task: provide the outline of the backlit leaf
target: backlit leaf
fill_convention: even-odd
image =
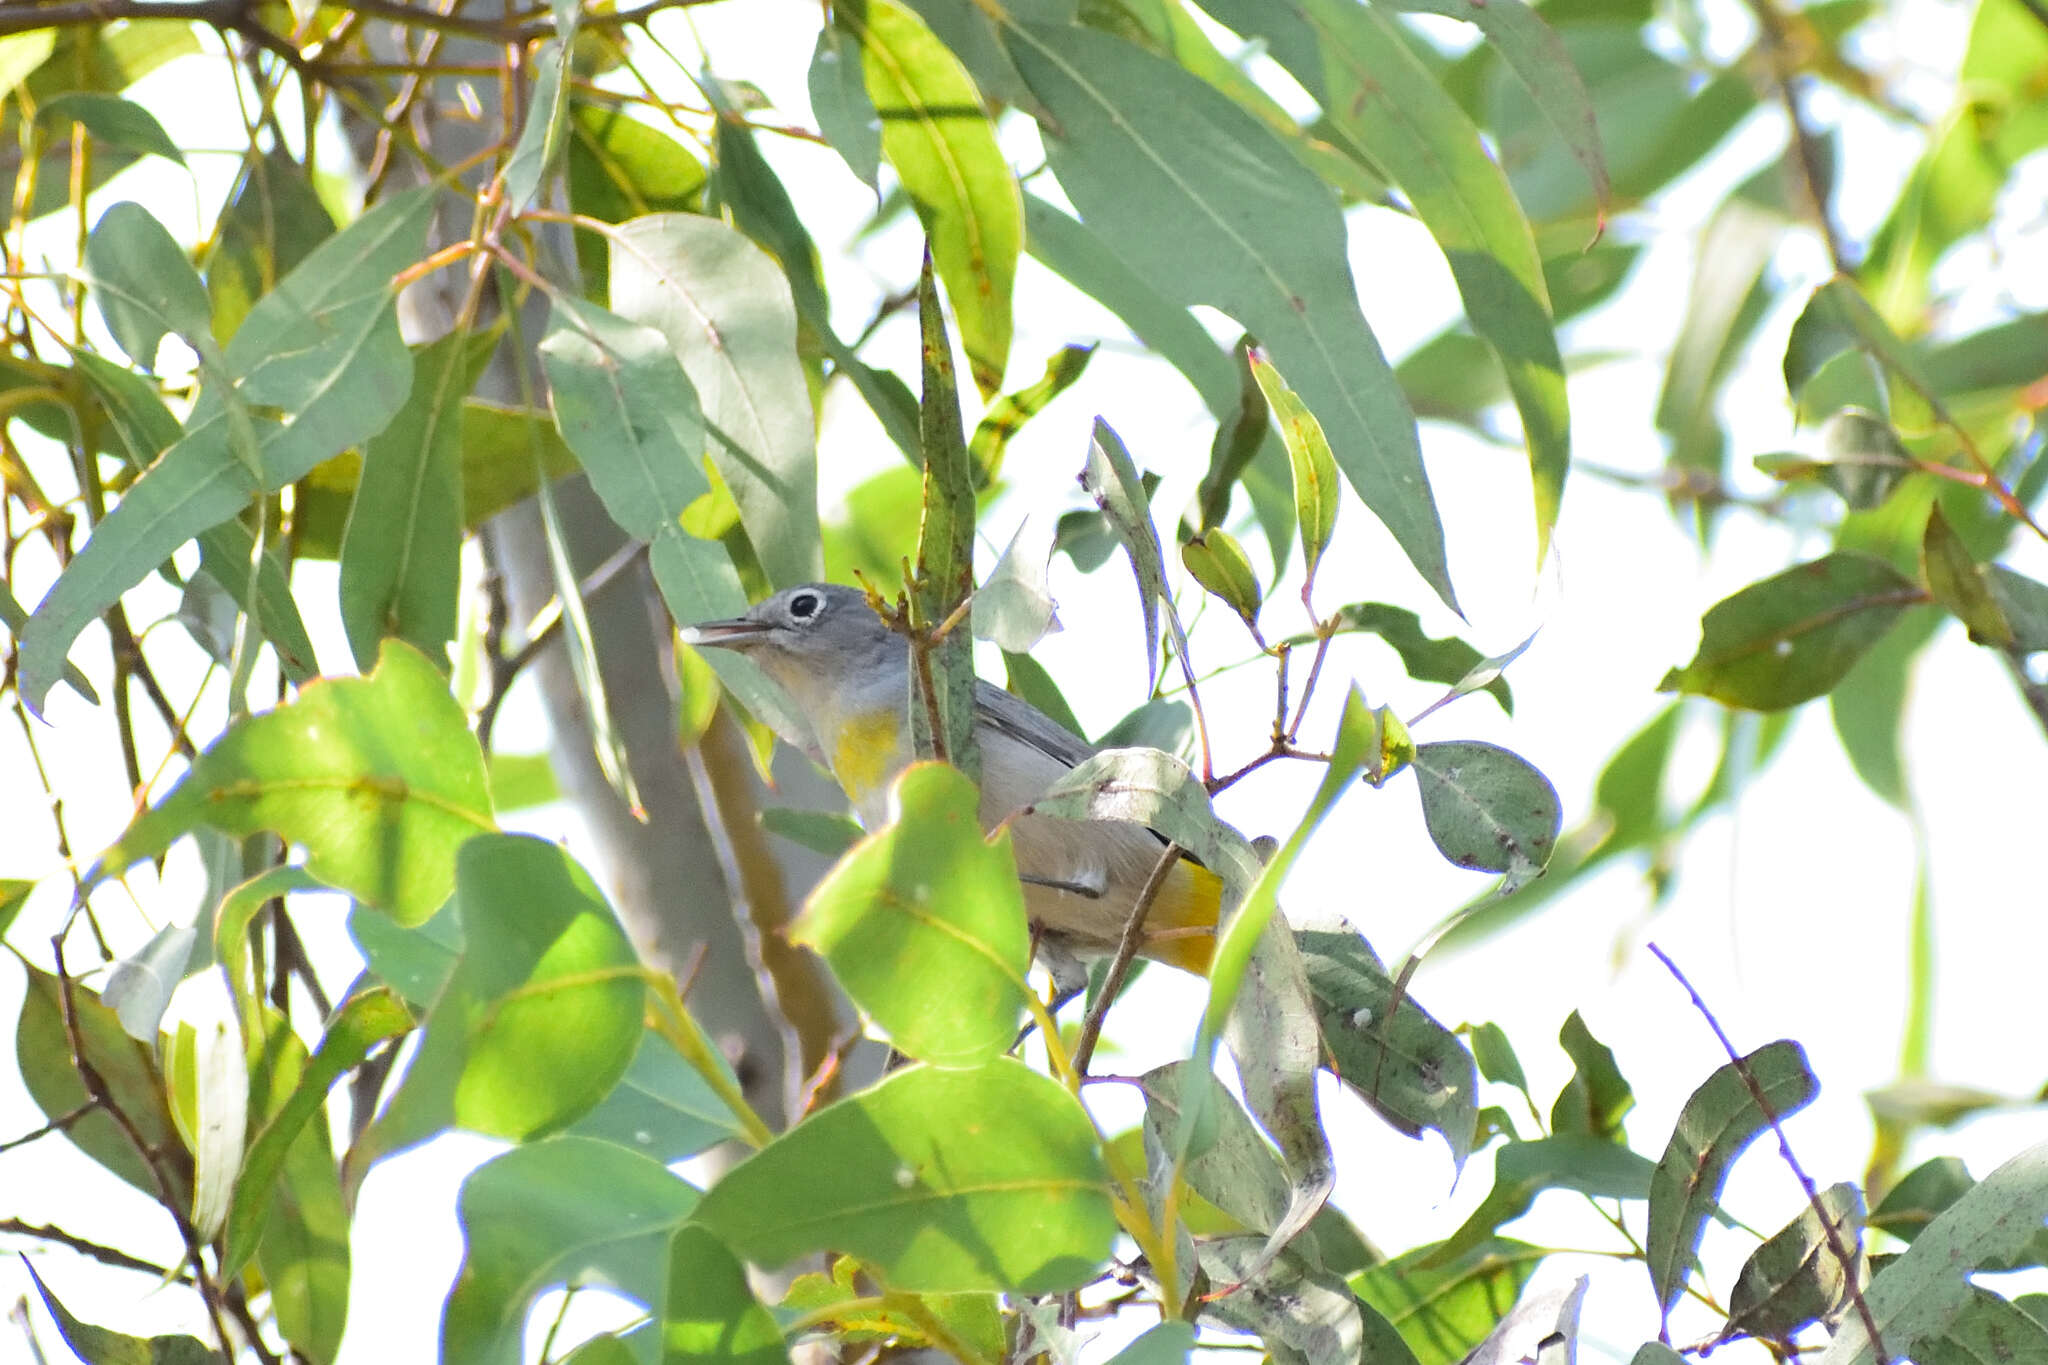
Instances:
[[[698,1219],[748,1261],[775,1267],[806,1253],[832,1247],[873,1263],[890,1286],[915,1292],[993,1290],[1040,1294],[1085,1283],[1108,1255],[1114,1229],[1102,1160],[1092,1125],[1075,1098],[1054,1081],[1007,1057],[971,1070],[946,1070],[919,1065],[896,1071],[877,1085],[818,1111],[727,1173],[699,1206]]]

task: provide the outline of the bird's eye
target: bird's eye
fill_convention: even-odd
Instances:
[[[822,602],[818,594],[810,592],[799,592],[791,597],[788,604],[788,612],[792,619],[799,622],[805,622],[814,618],[820,610]]]

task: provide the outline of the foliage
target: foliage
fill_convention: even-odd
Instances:
[[[1281,887],[1340,799],[1406,801],[1412,774],[1423,836],[1454,866],[1499,876],[1465,908],[1449,907],[1435,942],[1484,945],[1622,857],[1647,862],[1656,899],[1689,837],[1773,757],[1785,715],[1824,696],[1846,757],[1883,798],[1909,810],[1900,718],[1913,662],[1952,618],[2048,729],[2048,588],[2005,562],[2047,538],[2036,417],[2048,321],[2001,302],[1967,307],[1955,263],[1995,261],[2003,197],[2048,138],[2048,20],[2032,0],[1975,0],[1951,109],[1922,129],[1924,146],[1867,241],[1838,225],[1835,162],[1856,150],[1815,121],[1826,98],[1896,120],[1888,77],[1864,63],[1865,0],[834,0],[816,28],[680,55],[663,12],[681,1],[480,10],[343,0],[323,6],[10,5],[0,14],[0,95],[12,192],[0,347],[0,635],[23,763],[56,825],[41,868],[0,867],[0,915],[24,980],[16,1063],[39,1116],[7,1116],[0,1177],[12,1152],[70,1142],[124,1198],[137,1191],[169,1220],[169,1254],[7,1217],[0,1232],[156,1278],[190,1329],[144,1339],[66,1289],[53,1257],[34,1281],[41,1317],[93,1365],[119,1361],[310,1361],[375,1328],[351,1311],[351,1216],[375,1163],[457,1130],[505,1144],[466,1179],[438,1349],[450,1361],[772,1361],[829,1346],[1068,1360],[1080,1318],[1130,1317],[1129,1365],[1249,1335],[1277,1362],[1532,1357],[1577,1332],[1583,1282],[1522,1296],[1557,1249],[1505,1234],[1546,1192],[1571,1192],[1641,1264],[1661,1338],[1640,1359],[1704,1354],[1735,1339],[1829,1364],[2048,1355],[2035,1308],[1967,1277],[2047,1264],[2048,1147],[2015,1154],[1980,1182],[1943,1156],[1898,1177],[1914,1133],[2005,1101],[1929,1091],[1873,1096],[1878,1151],[1858,1179],[1821,1187],[1800,1167],[1782,1124],[1822,1083],[1790,1039],[1743,1052],[1703,1076],[1660,1147],[1615,1056],[1574,1012],[1557,1039],[1570,1078],[1540,1105],[1516,1051],[1489,1023],[1448,1028],[1350,922],[1283,913]],[[1462,427],[1516,455],[1539,573],[1571,481],[1615,476],[1662,496],[1708,554],[1736,519],[1795,528],[1801,548],[1706,609],[1658,689],[1680,695],[1606,762],[1583,821],[1534,764],[1454,728],[1482,690],[1513,711],[1506,674],[1528,642],[1488,658],[1455,627],[1458,595],[1419,418]],[[806,716],[748,659],[682,645],[674,629],[743,612],[749,600],[833,574],[906,638],[912,682],[898,720],[921,758],[894,783],[889,823],[858,833],[836,811],[760,807],[772,736],[838,762]],[[722,963],[773,1037],[732,1050],[690,970],[667,970],[635,879],[508,818],[567,790],[577,765],[646,817],[644,711],[597,622],[607,593],[659,619],[661,744],[689,754],[694,821],[681,835],[730,874],[674,912],[699,942],[744,924],[749,967]],[[999,780],[979,729],[973,639],[1000,645],[1013,691],[1079,734],[1058,680],[1028,652],[1057,625],[1047,541],[1078,571],[1134,578],[1148,693],[1094,754],[992,819]],[[1569,377],[1603,360],[1576,322],[1651,285],[1632,273],[1664,194],[1711,182],[1719,147],[1746,118],[1776,120],[1786,147],[1716,200],[1698,242],[1654,420],[1665,456],[1653,471],[1576,463]],[[978,531],[1014,488],[1016,443],[1100,359],[1081,295],[1154,383],[1190,385],[1213,422],[1209,450],[1167,450],[1121,414],[1068,454],[1083,499],[976,570]],[[1325,1070],[1388,1128],[1487,1155],[1491,1182],[1429,1241],[1383,1250],[1328,1199],[1348,1156],[1331,1141]],[[1159,835],[1158,862],[1083,992],[1027,920],[1026,829],[1125,820]],[[1180,1059],[1112,1078],[1094,1065],[1105,1033],[1147,1027],[1122,1007],[1146,917],[1177,876],[1221,899]],[[1463,316],[1395,362],[1360,304],[1352,225],[1364,214],[1407,217],[1441,249]],[[861,235],[916,233],[871,300],[848,283],[848,224],[823,221],[762,146],[806,141],[871,189]],[[558,645],[588,738],[557,737],[559,789],[494,730],[508,692]],[[1286,764],[1320,780],[1255,845],[1218,816],[1213,798]],[[1449,689],[1409,716],[1335,678],[1333,649],[1371,636],[1413,681]],[[48,756],[85,735],[126,828],[101,840],[68,809]],[[175,82],[225,81],[242,111],[223,194]],[[501,520],[534,507],[549,573],[546,607],[514,620]],[[1729,1173],[1766,1133],[1807,1192],[1780,1207],[1728,1210]],[[905,461],[821,507],[819,443],[858,431]],[[1043,378],[1007,389],[1027,284],[1063,280]],[[1384,533],[1415,572],[1408,602],[1371,601],[1336,551]],[[1728,401],[1790,403],[1810,449],[1737,452]],[[1667,801],[1681,727],[1719,716],[1719,761],[1697,799]],[[343,904],[363,969],[342,990],[298,926]],[[784,45],[808,56],[808,109],[775,107],[748,81]],[[769,833],[832,862],[797,914],[777,917],[786,852]],[[1701,1257],[1713,1222],[1762,1233],[1725,1293]],[[601,564],[576,540],[578,479],[629,547]],[[1221,671],[1270,675],[1271,711],[1204,705]],[[587,1287],[632,1304],[630,1321],[566,1333],[567,1307]],[[1138,1128],[1106,1129],[1090,1087],[1129,1082],[1143,1104]],[[1773,314],[1791,319],[1767,395],[1751,365]],[[898,313],[915,309],[917,364],[890,367]],[[861,1073],[854,1016],[901,1064]],[[790,1048],[802,1085],[778,1086],[761,1049]],[[1824,278],[1782,268],[1788,246],[1823,252]],[[1907,1006],[1909,1040],[1929,1025],[1924,969]]]

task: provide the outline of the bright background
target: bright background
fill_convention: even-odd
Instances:
[[[1639,858],[1624,858],[1479,950],[1429,961],[1413,991],[1440,1020],[1501,1023],[1545,1104],[1570,1073],[1554,1036],[1574,1007],[1615,1053],[1639,1100],[1627,1124],[1636,1149],[1657,1156],[1687,1094],[1724,1058],[1710,1031],[1643,945],[1652,939],[1677,958],[1744,1051],[1783,1036],[1803,1042],[1824,1091],[1787,1129],[1817,1182],[1860,1178],[1872,1131],[1862,1094],[1896,1073],[1917,857],[1929,859],[1938,951],[1933,1073],[1943,1081],[2030,1096],[2048,1075],[2048,1032],[2039,1028],[2043,894],[2031,854],[2048,812],[2044,740],[1993,657],[1947,631],[1920,667],[1905,735],[1920,824],[1877,800],[1853,777],[1819,706],[1800,715],[1780,756],[1688,845],[1673,895],[1655,912]],[[1431,424],[1422,436],[1468,623],[1438,605],[1362,506],[1347,497],[1317,602],[1384,600],[1420,609],[1432,634],[1461,633],[1489,654],[1541,630],[1512,671],[1515,718],[1478,695],[1434,715],[1417,739],[1486,738],[1518,750],[1556,782],[1570,829],[1589,813],[1593,780],[1617,744],[1664,705],[1655,682],[1694,651],[1699,613],[1735,588],[1826,547],[1822,503],[1805,531],[1729,513],[1709,564],[1655,494],[1575,472],[1548,563],[1537,573],[1523,455]],[[1204,468],[1212,422],[1183,381],[1139,352],[1118,321],[1026,257],[1019,269],[1012,388],[1065,342],[1104,340],[1083,381],[1024,429],[1004,464],[1010,488],[983,517],[984,569],[1024,517],[1039,528],[1085,501],[1074,483],[1097,412],[1119,430],[1139,464],[1167,474],[1154,514],[1170,528]],[[1708,206],[1783,148],[1782,118],[1765,104],[1690,181],[1608,231],[1650,245],[1620,301],[1569,326],[1565,351],[1647,350],[1573,377],[1575,457],[1594,466],[1654,475],[1664,455],[1652,421],[1665,350],[1683,312],[1695,237]],[[462,1246],[452,1207],[461,1176],[501,1144],[452,1135],[381,1164],[364,1183],[357,1221],[347,1365],[425,1359]],[[1286,887],[1286,906],[1346,914],[1392,959],[1488,884],[1437,857],[1407,777],[1344,797]],[[1338,1203],[1388,1252],[1447,1235],[1489,1187],[1489,1155],[1455,1174],[1441,1141],[1399,1138],[1331,1084],[1324,1102],[1339,1160]],[[1035,651],[1092,733],[1142,701],[1146,685],[1134,589],[1120,557],[1085,579],[1062,557],[1051,568],[1065,629]],[[819,241],[842,335],[915,271],[916,238],[907,220],[847,250],[874,201],[830,150],[786,138],[761,139]],[[176,1237],[162,1212],[55,1138],[0,1155],[0,1212],[173,1261]],[[699,34],[723,73],[757,83],[791,122],[810,124],[804,79],[818,7],[803,0],[756,0],[663,15],[656,31],[689,61]],[[1457,314],[1443,258],[1419,226],[1389,211],[1351,213],[1353,265],[1367,317],[1396,360]],[[1726,390],[1737,486],[1767,490],[1749,455],[1816,446],[1794,423],[1777,365],[1797,305],[1828,270],[1817,241],[1797,236],[1773,264],[1789,299]],[[129,818],[108,725],[61,688],[37,737],[80,855],[108,843]],[[1862,56],[1930,117],[1945,109],[1971,9],[1941,0],[1905,0],[1859,30]],[[75,1312],[131,1332],[197,1329],[191,1296],[12,1237]],[[1838,214],[1850,241],[1868,238],[1918,152],[1922,138],[1818,92],[1815,116],[1847,131]],[[1115,1015],[1100,1069],[1133,1073],[1185,1053],[1202,998],[1199,982],[1159,969]],[[1585,1255],[1553,1259],[1536,1287],[1592,1272],[1582,1346],[1593,1357],[1626,1360],[1657,1325],[1642,1268]],[[0,726],[0,876],[58,874],[48,806],[18,728]],[[136,92],[184,146],[224,145],[235,118],[218,55],[167,66]],[[1303,742],[1328,734],[1348,684],[1410,716],[1436,697],[1373,639],[1348,638],[1335,645]],[[829,391],[820,446],[821,509],[830,520],[850,489],[899,458],[850,389]],[[95,197],[141,199],[184,235],[228,191],[231,157],[198,155],[191,175],[147,161]],[[1263,664],[1204,684],[1221,772],[1262,748],[1273,686]],[[160,889],[138,876],[132,908],[114,891],[97,902],[118,950],[198,913],[196,866],[176,855]],[[1222,797],[1221,812],[1249,834],[1287,832],[1319,770],[1273,764]],[[1766,1138],[1737,1169],[1724,1204],[1765,1233],[1797,1214],[1802,1196]],[[1979,1117],[1906,1160],[1954,1151],[1979,1175],[2048,1131],[2038,1109]],[[1562,1246],[1616,1249],[1619,1241],[1576,1195],[1548,1194],[1511,1234]],[[2018,174],[1996,236],[2040,262],[2048,165]],[[301,604],[327,666],[346,667],[330,564],[299,568]],[[2048,272],[2010,270],[1964,295],[1959,330],[2001,306],[2048,306]],[[333,991],[358,967],[336,903],[295,912]],[[60,875],[30,904],[7,941],[42,966],[65,906]],[[1251,657],[1248,638],[1226,612],[1208,611],[1193,627],[1192,655],[1204,671]],[[498,728],[501,750],[536,751],[547,741],[525,684]],[[0,1142],[42,1123],[11,1065],[0,1065]],[[1704,1251],[1710,1284],[1723,1292],[1752,1241],[1711,1226]],[[907,317],[880,331],[867,358],[914,376],[916,338]],[[1680,746],[1677,789],[1695,790],[1715,758],[1704,724]],[[1263,622],[1269,636],[1301,630],[1296,578],[1276,584]],[[1139,1106],[1120,1086],[1094,1086],[1087,1097],[1111,1131],[1136,1120]],[[1745,11],[1709,5],[1715,49],[1732,54],[1748,41]],[[511,821],[586,849],[574,815],[553,807]],[[164,632],[150,640],[170,679],[195,679],[199,655]],[[1015,165],[1042,165],[1034,130],[1017,117],[1004,126]],[[130,596],[137,628],[177,608],[156,582]],[[217,1007],[211,977],[187,985],[174,1008],[193,1016]],[[1988,257],[1958,253],[1936,280],[1958,286],[1990,268]],[[1085,1348],[1092,1362],[1147,1323],[1136,1314]],[[0,1299],[14,1304],[29,1282],[14,1260],[0,1261]],[[2023,572],[2048,573],[2048,547],[2030,542],[2009,560]],[[0,969],[0,1013],[19,1010],[21,975]],[[1300,109],[1300,93],[1263,57],[1256,69]],[[105,653],[96,627],[75,655],[88,667]],[[27,1358],[21,1336],[0,1333],[0,1359]],[[572,1321],[614,1321],[596,1297]],[[1481,1099],[1521,1113],[1520,1100],[1487,1087]]]

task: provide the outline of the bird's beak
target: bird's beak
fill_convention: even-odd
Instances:
[[[701,623],[682,628],[679,634],[684,643],[698,647],[717,647],[743,649],[766,637],[771,629],[762,622],[743,617]]]

